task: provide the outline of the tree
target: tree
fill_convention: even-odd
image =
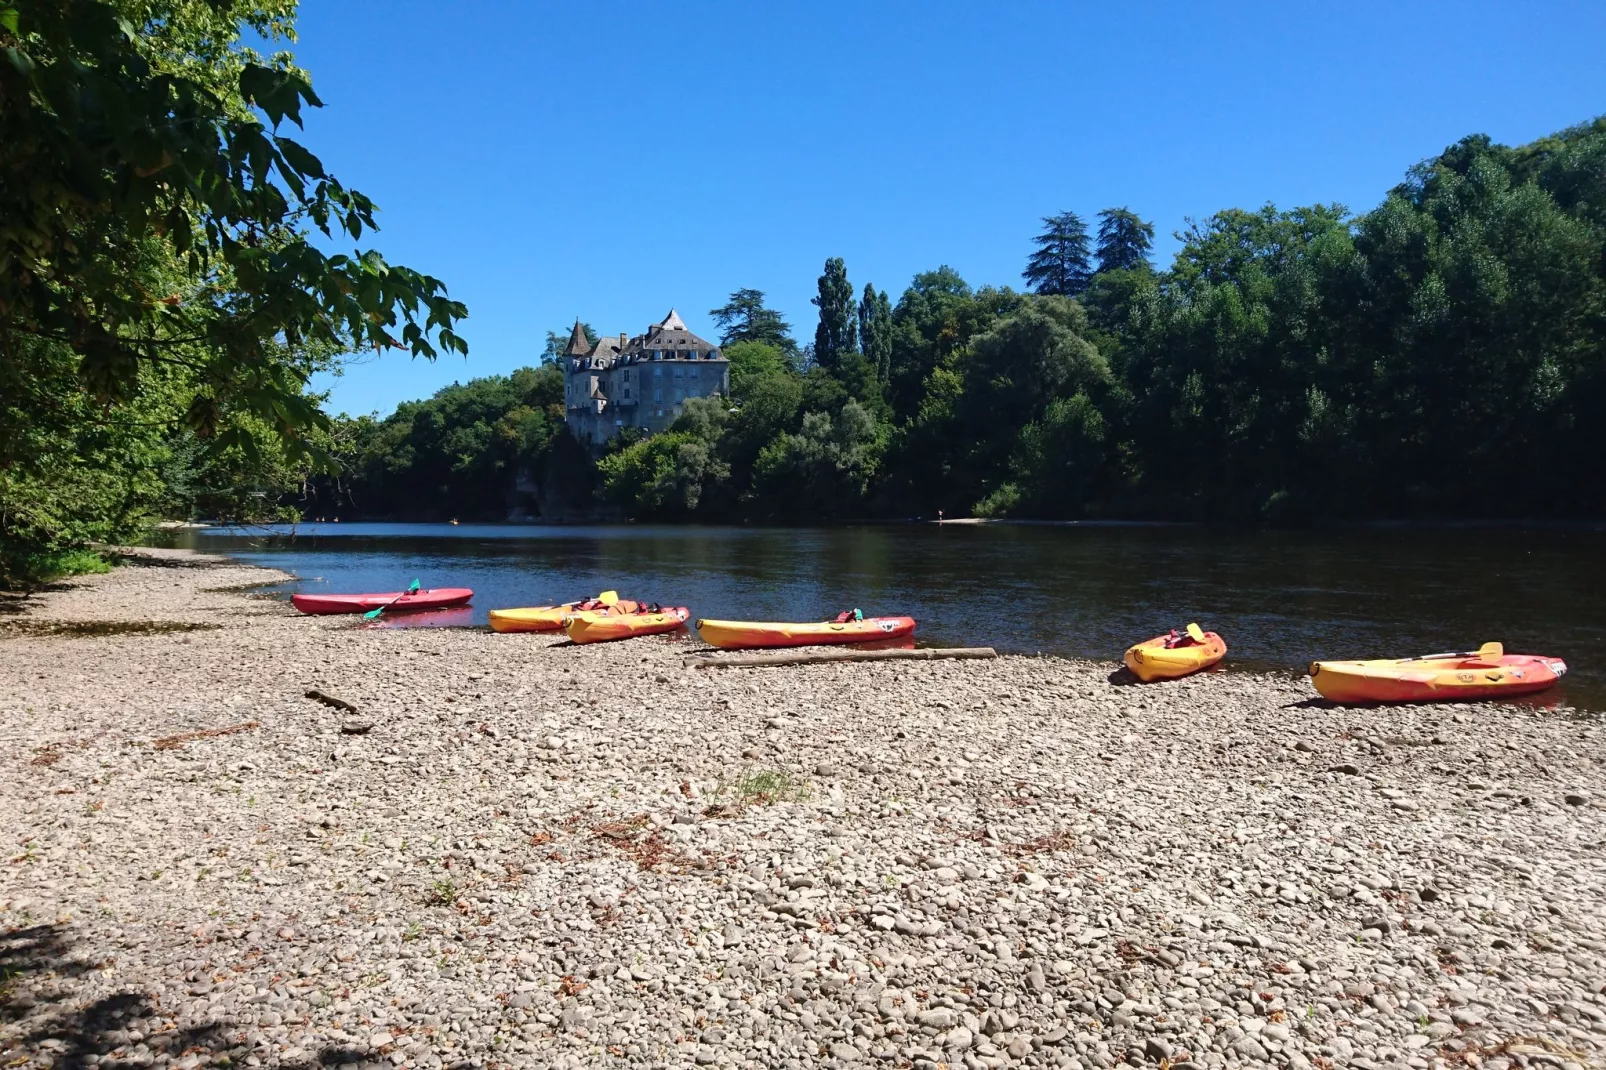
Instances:
[[[841,516],[860,505],[876,472],[883,444],[882,432],[871,414],[851,398],[834,418],[825,412],[810,412],[803,417],[798,433],[781,434],[760,452],[754,471],[755,494],[778,515],[805,516]]]
[[[729,363],[731,397],[739,402],[746,400],[749,385],[758,380],[773,375],[794,374],[791,364],[782,350],[774,345],[750,340],[740,340],[725,346],[722,351]]]
[[[1102,273],[1117,270],[1134,270],[1151,268],[1149,257],[1154,235],[1154,225],[1141,219],[1125,207],[1104,209],[1098,213],[1099,222],[1097,250],[1098,272]]]
[[[720,343],[722,348],[740,342],[757,342],[778,348],[790,358],[797,358],[798,347],[790,332],[791,328],[778,311],[769,308],[764,305],[765,292],[754,289],[739,289],[731,294],[726,306],[710,310],[709,314],[722,332]]]
[[[1029,258],[1023,277],[1037,293],[1048,295],[1075,296],[1085,290],[1092,273],[1089,251],[1089,239],[1085,222],[1073,212],[1067,211],[1043,219],[1046,230],[1032,240],[1038,247]]]
[[[858,314],[860,349],[879,381],[886,384],[890,375],[892,351],[892,310],[886,291],[878,292],[867,282],[859,305]]]
[[[545,364],[558,362],[566,350],[572,334],[572,327],[561,331],[546,331],[545,346],[540,355],[540,363]],[[588,344],[594,347],[599,340],[599,336],[589,323],[582,323],[581,327]]]
[[[836,366],[839,355],[854,349],[856,341],[854,296],[843,259],[838,256],[826,260],[823,273],[818,280],[818,296],[810,300],[819,310],[819,322],[816,330],[814,346],[814,361],[828,371]]]
[[[454,328],[467,311],[435,278],[386,262],[376,250],[329,254],[322,247],[337,234],[354,242],[375,228],[373,202],[335,179],[316,156],[280,131],[286,120],[300,126],[303,106],[321,107],[307,76],[280,57],[268,62],[241,44],[242,27],[267,38],[290,33],[279,5],[151,0],[126,13],[105,0],[59,0],[0,8],[0,139],[8,161],[0,192],[0,353],[13,352],[21,335],[61,342],[75,354],[77,379],[103,404],[128,404],[147,387],[146,368],[188,367],[196,376],[183,410],[183,423],[201,435],[243,444],[249,436],[223,425],[224,409],[234,404],[257,416],[295,448],[310,448],[307,435],[326,421],[304,388],[312,369],[298,355],[303,345],[409,351],[416,357],[468,350]],[[141,286],[152,243],[170,247],[188,270],[170,289]]]

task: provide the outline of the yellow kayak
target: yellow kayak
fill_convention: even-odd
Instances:
[[[1135,645],[1127,650],[1123,658],[1124,664],[1143,682],[1182,677],[1202,670],[1221,662],[1227,651],[1226,643],[1217,633],[1200,631],[1197,625],[1190,625],[1185,637],[1170,633]]]
[[[577,644],[582,644],[670,632],[683,628],[690,615],[686,607],[667,607],[658,612],[583,612],[570,615],[567,620],[566,629],[569,639]]]
[[[538,632],[561,631],[566,625],[566,619],[577,612],[592,609],[604,610],[619,603],[617,592],[605,591],[598,598],[582,600],[558,605],[492,610],[489,614],[489,624],[493,631],[500,633]]]

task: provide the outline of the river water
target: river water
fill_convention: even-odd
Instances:
[[[1511,651],[1561,656],[1572,672],[1540,701],[1606,711],[1606,528],[1352,528],[1308,530],[1126,525],[1031,526],[954,524],[783,529],[733,527],[325,524],[272,534],[211,529],[182,535],[179,543],[290,571],[300,579],[287,590],[396,591],[417,577],[425,587],[468,586],[477,591],[471,609],[400,620],[410,625],[484,626],[488,609],[572,600],[612,587],[624,597],[688,606],[695,617],[768,620],[820,620],[847,608],[917,617],[922,645],[991,645],[1003,651],[1117,659],[1128,645],[1193,620],[1224,635],[1235,667],[1298,671],[1313,658],[1393,657],[1470,648],[1498,639]]]

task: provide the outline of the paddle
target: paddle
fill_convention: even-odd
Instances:
[[[1189,623],[1185,630],[1187,635],[1197,643],[1203,643],[1206,641],[1204,632],[1197,623]]]
[[[1461,659],[1477,658],[1489,662],[1498,662],[1504,655],[1503,644],[1496,642],[1484,643],[1477,651],[1439,653],[1399,659],[1405,662],[1417,661]]]
[[[408,589],[387,603],[363,614],[363,620],[372,620],[378,618],[386,608],[394,605],[403,598],[415,593],[420,589],[420,582],[416,577]]]

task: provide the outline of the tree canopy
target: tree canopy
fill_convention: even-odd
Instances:
[[[340,182],[318,157],[285,133],[321,102],[288,54],[264,57],[244,42],[293,40],[293,4],[285,0],[57,0],[0,5],[0,383],[9,384],[0,423],[0,583],[23,582],[48,570],[42,562],[85,543],[127,537],[154,514],[194,507],[197,487],[220,513],[263,515],[253,504],[287,494],[308,464],[332,464],[332,427],[308,382],[350,352],[467,353],[456,326],[467,313],[440,281],[360,246],[375,228],[373,202]]]
[[[725,347],[738,342],[756,342],[776,347],[793,359],[797,356],[798,346],[791,334],[791,327],[777,311],[764,305],[765,292],[754,289],[741,289],[732,293],[726,305],[710,310],[709,314],[721,331],[720,345]]]
[[[1092,274],[1088,232],[1084,221],[1075,212],[1068,211],[1043,218],[1044,231],[1032,239],[1037,248],[1030,256],[1022,277],[1039,294],[1066,296],[1076,296],[1084,291]]]
[[[1098,273],[1122,270],[1138,270],[1152,267],[1149,258],[1154,235],[1154,226],[1124,207],[1103,209],[1098,214],[1099,222],[1096,253]]]

